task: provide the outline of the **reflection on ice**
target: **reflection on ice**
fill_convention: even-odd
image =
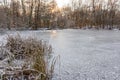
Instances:
[[[55,30],[53,30],[52,33],[55,34],[58,32]]]

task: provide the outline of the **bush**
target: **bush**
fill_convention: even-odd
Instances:
[[[50,58],[49,58],[52,52],[52,47],[45,42],[41,40],[36,40],[38,39],[32,38],[31,37],[24,39],[26,38],[23,38],[19,35],[18,35],[14,37],[12,36],[8,36],[6,46],[5,44],[5,48],[9,51],[14,55],[14,60],[26,60],[26,64],[27,63],[29,64],[22,66],[23,71],[25,69],[33,69],[39,72],[40,75],[38,76],[38,80],[49,80],[53,77],[52,76],[54,70],[54,66],[56,61],[56,59],[52,60],[52,62],[50,66],[49,63],[51,61]]]
[[[13,36],[8,36],[7,41],[6,48],[15,55],[16,59],[17,58],[21,57],[19,56],[23,57],[27,57],[36,56],[37,53],[39,53],[39,55],[43,55],[44,56],[50,54],[52,51],[52,49],[50,45],[47,45],[47,43],[41,40],[38,40],[30,37],[25,39],[21,38],[21,37],[19,34],[18,36],[12,37]]]

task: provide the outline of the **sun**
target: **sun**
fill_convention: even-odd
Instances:
[[[70,0],[56,0],[56,2],[59,8],[61,8],[68,4],[69,4]]]

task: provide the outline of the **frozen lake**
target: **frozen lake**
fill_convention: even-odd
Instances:
[[[103,30],[97,31],[99,30],[75,30],[70,29],[66,30],[58,30],[57,33],[53,33],[50,31],[21,31],[17,32],[19,33],[23,36],[34,36],[38,38],[38,39],[42,39],[46,41],[52,45],[55,57],[56,56],[60,55],[60,59],[56,65],[55,72],[53,79],[54,80],[120,80],[120,31],[111,31]],[[10,31],[9,32],[1,33],[0,31],[0,41],[1,43],[4,38],[5,34],[14,34],[14,32]]]

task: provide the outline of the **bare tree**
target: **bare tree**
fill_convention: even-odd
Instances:
[[[3,3],[4,10],[6,17],[5,15],[7,27],[9,30],[11,29],[10,24],[10,19],[9,14],[10,16],[10,11],[8,5],[9,7],[9,3],[8,0],[4,0]]]
[[[23,0],[21,0],[22,11],[23,21],[24,23],[26,16],[26,12],[25,5],[25,1]]]

